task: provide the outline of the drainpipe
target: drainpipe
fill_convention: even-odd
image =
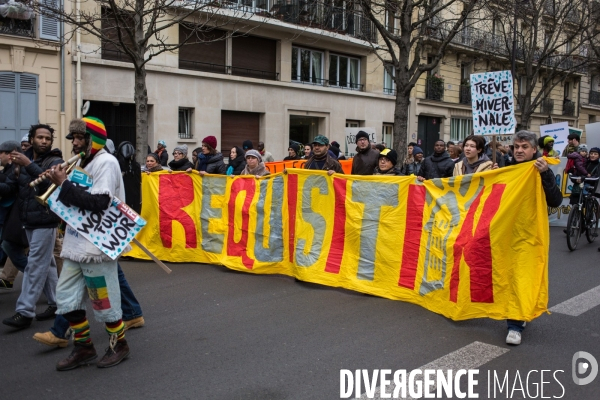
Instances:
[[[81,92],[81,40],[80,29],[76,27],[76,40],[77,52],[76,75],[76,100],[77,118],[82,118],[82,108],[83,102]],[[80,22],[80,0],[76,0],[76,16],[77,24],[81,23]]]
[[[61,137],[65,137],[66,127],[65,102],[65,62],[64,58],[65,56],[64,45],[65,47],[64,38],[64,21],[61,21],[60,26],[60,59],[61,81],[61,94],[60,123],[60,127]],[[63,1],[60,1],[59,6],[60,10],[64,11],[64,5]]]

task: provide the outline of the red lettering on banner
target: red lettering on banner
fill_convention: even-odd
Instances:
[[[238,256],[242,257],[242,263],[249,269],[253,269],[254,260],[248,257],[247,252],[249,220],[249,209],[255,192],[256,184],[254,179],[238,179],[233,181],[228,204],[228,225],[227,254],[230,256]],[[245,197],[242,209],[242,215],[241,238],[239,242],[235,242],[234,236],[236,228],[235,225],[235,206],[237,197],[241,191],[245,191]]]
[[[338,274],[340,270],[344,249],[346,213],[346,179],[334,178],[333,183],[335,195],[334,222],[332,241],[326,264],[325,271],[331,273]]]
[[[194,200],[194,188],[192,178],[186,174],[160,174],[159,179],[158,201],[159,215],[160,236],[164,248],[172,248],[172,228],[174,220],[178,222],[184,227],[186,248],[197,248],[196,226],[191,216],[181,209],[191,204]]]
[[[418,264],[420,244],[423,227],[423,216],[426,193],[425,187],[421,185],[409,185],[406,213],[406,222],[402,260],[400,271],[399,286],[414,290]]]
[[[474,216],[478,208],[485,189],[485,186],[470,207],[460,232],[453,247],[453,253],[454,263],[450,283],[450,300],[456,304],[460,279],[460,262],[463,255],[470,272],[470,281],[471,301],[481,303],[493,303],[492,253],[489,228],[492,220],[499,209],[501,198],[506,186],[505,184],[494,184],[490,194],[485,203],[474,234],[473,235]]]
[[[287,192],[288,196],[289,232],[289,259],[292,264],[294,260],[295,238],[295,228],[297,204],[298,182],[298,175],[292,174],[288,174],[288,188]]]

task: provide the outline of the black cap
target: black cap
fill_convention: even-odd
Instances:
[[[244,150],[246,150],[253,149],[253,145],[251,141],[249,140],[247,140],[243,142],[243,146],[242,146]]]

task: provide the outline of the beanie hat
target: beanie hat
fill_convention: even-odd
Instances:
[[[250,156],[254,157],[258,159],[259,163],[263,162],[263,160],[261,155],[257,150],[249,149],[251,150],[247,150],[245,154],[245,158],[249,157]]]
[[[592,147],[589,152],[591,152],[589,153],[595,152],[599,154],[600,154],[600,148],[596,147]]]
[[[331,146],[336,146],[334,147],[340,148],[340,144],[336,141],[332,141],[331,144]]]
[[[211,147],[211,149],[216,149],[217,147],[217,140],[215,136],[206,136],[201,142]]]
[[[21,143],[26,142],[30,143],[29,142],[29,136],[28,134],[24,136],[23,136],[21,140]]]
[[[355,144],[358,143],[359,139],[363,138],[367,138],[365,139],[369,140],[369,134],[362,130],[358,132],[355,137]]]
[[[115,147],[114,142],[110,139],[108,139],[107,138],[105,147],[107,151],[111,154],[114,154],[115,152]]]
[[[290,148],[295,151],[296,154],[298,155],[300,152],[300,146],[296,143],[292,143],[289,148]]]
[[[146,157],[146,158],[148,157],[152,157],[160,166],[160,160],[157,154],[153,153],[149,153]]]
[[[187,157],[188,152],[188,148],[186,144],[182,144],[184,145],[177,146],[174,148],[174,152],[177,151],[182,153],[184,157]]]
[[[414,156],[418,154],[423,154],[423,150],[420,147],[416,146],[414,147],[413,148],[413,154],[412,152],[413,156]]]
[[[588,148],[586,144],[580,144],[577,149],[577,151],[588,151]]]
[[[243,142],[243,146],[242,146],[244,150],[246,150],[253,149],[253,145],[251,141],[249,140],[247,140]]]
[[[166,144],[167,143],[163,140],[159,140],[158,143],[158,145],[162,145],[165,149],[167,147]]]
[[[106,143],[107,138],[107,134],[106,129],[104,123],[100,119],[93,117],[89,116],[81,119],[86,125],[85,133],[90,135],[92,143],[91,146],[90,155],[94,155],[104,147]]]
[[[544,136],[543,142],[544,146],[548,144],[550,142],[554,142],[554,138],[553,138],[550,136],[546,136],[545,138]]]
[[[394,166],[397,164],[397,160],[398,156],[396,151],[392,149],[385,149],[379,154],[379,158],[384,157],[388,159]]]
[[[14,141],[6,141],[0,144],[0,151],[3,152],[10,152],[15,151],[22,152],[21,149],[21,145],[20,143],[13,140]]]

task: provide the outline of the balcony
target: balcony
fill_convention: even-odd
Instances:
[[[35,36],[35,19],[31,18],[27,19],[5,18],[0,16],[0,34],[4,34],[11,35],[34,38]]]
[[[461,104],[472,105],[471,90],[471,86],[469,85],[460,85],[459,88],[459,103]]]
[[[397,94],[396,90],[393,88],[384,88],[383,91],[383,93],[387,95],[391,95],[396,96]]]
[[[600,92],[598,91],[596,91],[590,90],[589,100],[589,104],[596,105],[600,105]]]
[[[230,66],[219,64],[199,62],[197,61],[185,60],[179,59],[179,68],[182,69],[206,72],[225,74],[229,74],[237,76],[241,76],[259,79],[274,80],[279,80],[279,73],[275,72],[258,70],[240,67]]]
[[[554,110],[554,99],[544,98],[541,102],[541,113],[544,114],[549,114],[547,115],[553,114]]]
[[[431,77],[428,77],[426,83],[426,89],[425,96],[426,94],[426,99],[431,100],[442,101],[444,93],[444,83],[438,79],[431,79]]]
[[[199,0],[211,6],[242,11],[246,13],[254,13],[260,16],[278,19],[284,22],[333,32],[344,35],[348,35],[356,38],[374,43],[377,43],[377,30],[375,26],[361,11],[350,9],[350,6],[338,7],[328,3],[313,1],[297,0]]]
[[[567,116],[574,116],[575,114],[575,104],[573,101],[569,100],[565,100],[563,103],[563,110],[562,115]]]

